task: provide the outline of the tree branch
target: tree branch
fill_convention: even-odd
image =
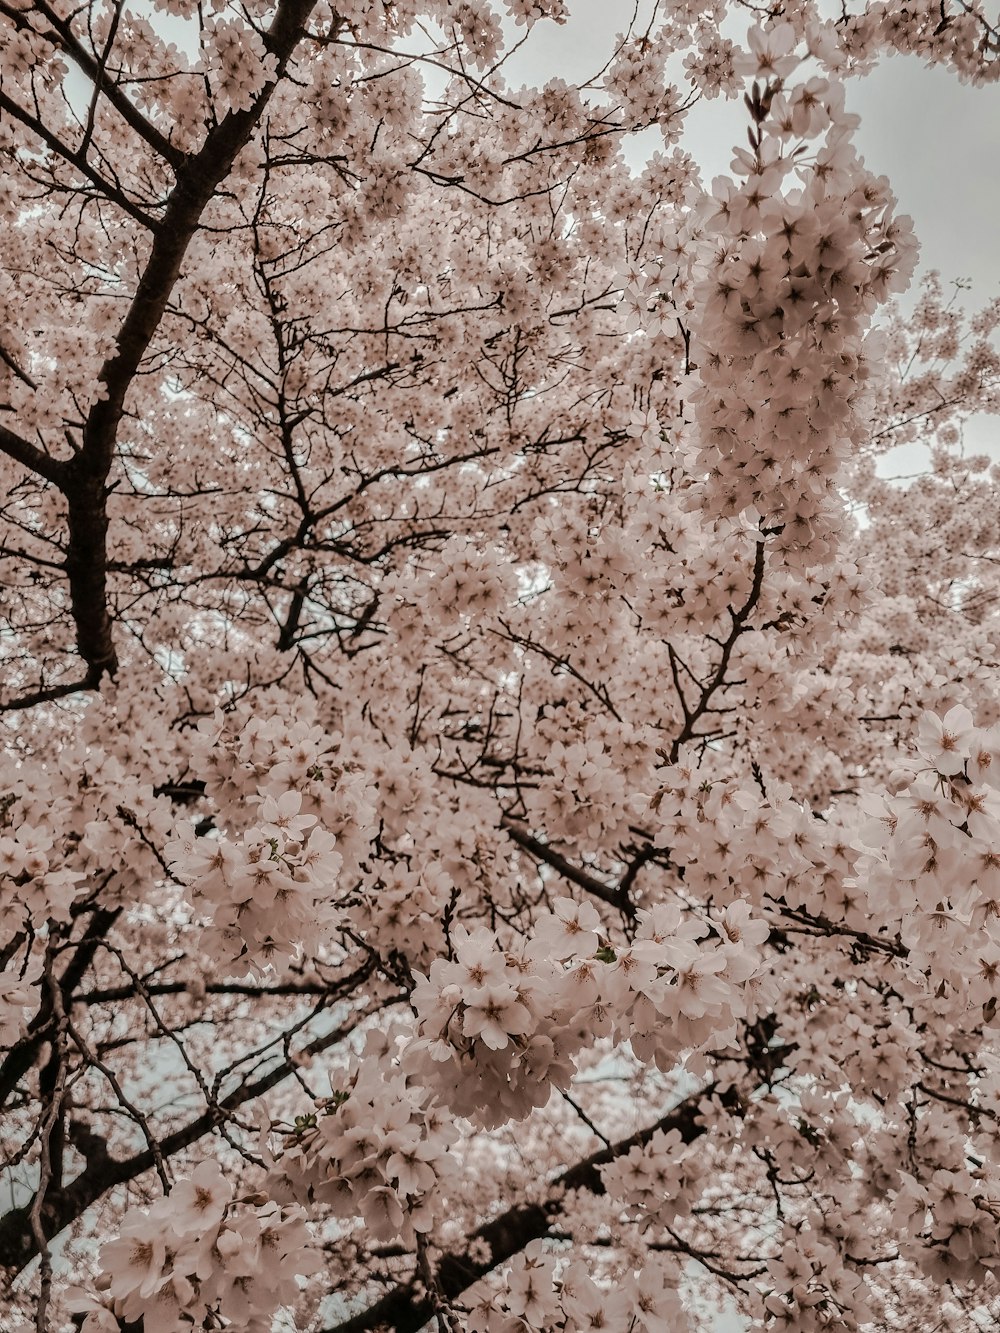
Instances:
[[[156,1154],[148,1148],[126,1159],[115,1159],[105,1155],[97,1159],[68,1185],[45,1200],[42,1211],[47,1223],[46,1233],[50,1239],[80,1216],[109,1189],[132,1180],[157,1166]],[[193,1144],[224,1122],[227,1114],[267,1092],[293,1074],[298,1066],[287,1058],[266,1074],[251,1083],[244,1083],[219,1102],[217,1107],[203,1113],[158,1141],[159,1155],[164,1161]],[[28,1204],[11,1210],[0,1218],[0,1267],[20,1272],[37,1254],[37,1243],[30,1225],[31,1214],[36,1202],[34,1197]],[[298,1055],[312,1056],[327,1050],[348,1036],[364,1018],[377,1010],[406,999],[406,995],[397,995],[370,1006],[333,1031],[313,1040]],[[357,984],[357,975],[353,974],[344,983]]]
[[[7,455],[44,479],[60,486],[65,473],[66,463],[54,459],[0,423],[0,450]]]
[[[575,866],[558,852],[526,832],[509,817],[505,815],[501,822],[504,830],[513,841],[556,871],[566,879],[633,919],[636,911],[627,893],[619,887],[610,886]]]
[[[118,335],[115,350],[98,373],[105,390],[91,410],[83,432],[83,447],[65,467],[61,484],[68,501],[69,539],[66,562],[79,654],[88,665],[88,679],[95,688],[105,674],[114,676],[118,665],[107,601],[108,550],[107,483],[126,397],[163,315],[203,212],[255,130],[301,36],[316,0],[282,0],[264,42],[277,60],[276,80],[266,86],[249,109],[231,112],[207,137],[201,151],[177,167],[175,186],[154,237],[151,252]]]
[[[46,35],[53,39],[58,34],[56,42],[133,131],[154,151],[175,169],[185,161],[185,154],[179,149],[150,122],[128,98],[124,92],[106,79],[102,64],[81,42],[73,32],[70,18],[63,17],[45,0],[35,0],[34,8],[50,22],[54,32]]]
[[[594,1154],[561,1173],[553,1180],[548,1199],[544,1203],[514,1206],[472,1232],[469,1241],[485,1241],[489,1249],[489,1259],[472,1259],[468,1252],[444,1254],[437,1267],[437,1290],[451,1301],[534,1240],[550,1235],[553,1222],[561,1210],[563,1193],[576,1189],[601,1196],[605,1191],[599,1168],[636,1147],[645,1145],[657,1133],[676,1129],[685,1143],[692,1142],[706,1132],[699,1116],[699,1104],[715,1090],[712,1084],[685,1099],[654,1124]],[[411,1282],[401,1284],[360,1313],[324,1330],[324,1333],[360,1333],[388,1327],[396,1333],[415,1333],[434,1316],[433,1305]],[[722,1097],[729,1110],[737,1111],[740,1105],[737,1096],[731,1092]]]

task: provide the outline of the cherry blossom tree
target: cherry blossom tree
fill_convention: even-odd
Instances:
[[[857,155],[844,87],[895,50],[986,86],[1000,74],[1000,31],[978,0],[775,7],[671,0],[626,29],[589,83],[518,87],[509,61],[537,24],[566,22],[563,0],[414,0],[384,3],[0,0],[0,559],[4,602],[0,814],[0,1088],[7,1329],[506,1332],[707,1330],[724,1301],[762,1329],[971,1329],[996,1316],[1000,1241],[1000,465],[963,447],[967,419],[1000,408],[999,300],[969,315],[933,273],[904,314],[917,246],[890,189]],[[732,171],[708,183],[683,145],[686,111],[719,95],[732,101]],[[905,487],[879,466],[900,443],[925,447],[925,473]],[[657,140],[640,172],[625,157],[638,133]]]

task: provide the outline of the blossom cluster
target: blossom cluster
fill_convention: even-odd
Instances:
[[[0,881],[8,910],[0,927],[0,946],[26,925],[37,931],[49,920],[68,921],[73,904],[100,884],[106,903],[138,900],[148,883],[163,878],[156,851],[170,830],[173,818],[169,801],[157,794],[147,775],[132,772],[129,742],[104,745],[102,733],[107,726],[130,723],[127,707],[117,716],[113,698],[95,704],[72,738],[59,746],[45,761],[18,760],[10,748],[0,758]],[[139,746],[147,740],[139,726],[132,740]],[[153,754],[164,747],[151,744]]]
[[[761,949],[768,929],[750,921],[745,903],[732,902],[714,928],[673,902],[638,910],[635,937],[625,945],[610,947],[593,904],[562,898],[537,920],[533,934],[504,948],[494,932],[483,926],[471,933],[458,926],[452,934],[452,958],[435,960],[426,976],[418,973],[412,999],[418,1016],[417,1039],[408,1044],[404,1061],[458,1113],[488,1124],[522,1116],[547,1102],[553,1087],[565,1089],[574,1071],[574,1056],[596,1038],[610,1037],[617,1043],[629,1041],[637,1057],[669,1070],[683,1050],[726,1041],[740,1019],[753,1018],[766,995],[767,964]]]
[[[789,22],[750,32],[750,70],[760,79],[748,100],[752,121],[750,150],[737,149],[732,164],[736,179],[721,176],[697,206],[703,237],[683,255],[684,274],[671,262],[659,300],[677,308],[677,295],[693,284],[691,353],[702,383],[693,395],[701,441],[699,469],[709,475],[708,508],[730,516],[754,507],[777,533],[777,544],[793,567],[816,564],[839,545],[839,507],[833,493],[834,479],[850,447],[865,436],[864,392],[876,346],[864,342],[869,314],[892,292],[906,287],[915,254],[907,219],[895,218],[887,182],[867,174],[849,141],[855,120],[844,112],[842,87],[820,76],[792,86],[788,79],[799,63],[796,32]],[[654,306],[653,323],[662,328],[662,314]],[[636,295],[632,305],[638,310],[647,303]]]
[[[862,1326],[871,1319],[872,1311],[867,1300],[867,1282],[858,1268],[844,1263],[839,1247],[807,1226],[785,1225],[779,1254],[767,1262],[768,1280],[761,1279],[756,1311],[763,1327],[803,1330],[837,1330]]]
[[[219,18],[211,18],[204,25],[202,39],[206,54],[205,67],[222,111],[248,111],[268,83],[274,82],[277,72],[277,58],[267,50],[259,33],[245,23]]]
[[[121,1225],[119,1237],[102,1247],[97,1289],[105,1294],[103,1299],[81,1294],[75,1304],[84,1313],[84,1333],[115,1333],[121,1320],[141,1320],[148,1333],[185,1333],[194,1326],[229,1327],[260,1333],[271,1329],[273,1312],[294,1300],[300,1289],[295,1277],[316,1271],[320,1265],[302,1207],[281,1205],[260,1194],[236,1199],[219,1163],[205,1160],[187,1177],[177,1181],[169,1193],[146,1208],[130,1208]]]
[[[197,838],[190,827],[182,827],[182,837],[166,846],[175,874],[188,886],[193,906],[209,908],[213,924],[204,940],[205,950],[229,968],[241,963],[258,970],[276,962],[288,961],[296,952],[300,941],[314,930],[326,936],[335,920],[335,888],[342,863],[333,834],[315,827],[316,816],[301,814],[301,795],[291,790],[279,797],[263,797],[259,809],[261,823],[244,832],[240,838]]]
[[[636,1333],[685,1333],[691,1326],[677,1289],[678,1276],[665,1265],[651,1262],[638,1271],[629,1270],[602,1285],[595,1281],[586,1263],[579,1260],[564,1262],[538,1239],[527,1244],[503,1275],[501,1291],[496,1295],[485,1293],[464,1321],[468,1333],[512,1333],[513,1328],[529,1333],[583,1333],[595,1328],[628,1329]]]
[[[726,778],[701,777],[687,764],[665,766],[659,775],[662,785],[651,801],[651,811],[659,823],[654,836],[656,845],[669,850],[672,862],[684,868],[684,885],[694,896],[710,895],[716,903],[726,903],[726,913],[740,913],[744,922],[731,925],[737,939],[749,930],[751,940],[765,939],[773,907],[781,899],[791,907],[822,912],[830,903],[857,856],[851,845],[850,831],[835,811],[826,821],[817,819],[807,804],[794,799],[789,785],[776,782],[764,792]]]
[[[607,1192],[626,1207],[629,1216],[637,1219],[644,1225],[669,1226],[688,1213],[698,1194],[708,1163],[707,1155],[697,1142],[685,1143],[679,1131],[675,1128],[666,1131],[659,1130],[645,1143],[634,1146],[600,1169]]]
[[[213,922],[204,939],[204,951],[230,967],[237,965],[258,969],[291,959],[304,937],[329,941],[342,916],[338,886],[343,877],[354,877],[374,821],[373,793],[358,765],[337,763],[338,739],[302,721],[289,725],[279,716],[265,721],[220,713],[201,721],[194,762],[206,776],[206,793],[219,809],[216,830],[199,837],[191,824],[179,826],[179,835],[165,850],[176,876],[188,887],[193,905],[209,910]]]
[[[164,871],[157,852],[174,824],[169,801],[156,793],[152,783],[130,771],[127,747],[101,744],[101,731],[116,711],[112,699],[93,707],[75,736],[45,762],[15,758],[12,748],[0,756],[0,891],[5,909],[0,916],[0,953],[5,961],[0,973],[0,1044],[9,1045],[22,1036],[30,1009],[38,1003],[43,949],[53,927],[68,931],[80,904],[99,890],[102,904],[109,910],[153,898]]]
[[[869,932],[897,935],[906,951],[907,987],[932,988],[960,1010],[980,1011],[998,1002],[1000,965],[1000,726],[976,727],[970,710],[958,704],[942,716],[924,712],[917,731],[918,757],[898,769],[889,781],[892,794],[865,801],[869,818],[860,829],[859,844],[862,849],[851,884],[859,893],[859,902],[846,921],[851,926],[863,919]]]
[[[457,1170],[450,1149],[459,1136],[449,1113],[422,1087],[410,1080],[394,1058],[395,1034],[375,1032],[351,1070],[343,1071],[343,1078],[330,1072],[332,1096],[316,1112],[299,1119],[284,1140],[283,1150],[272,1155],[266,1190],[272,1198],[328,1206],[333,1216],[348,1219],[360,1216],[368,1233],[382,1242],[402,1237],[406,1244],[413,1244],[417,1233],[427,1233],[439,1219],[444,1200],[443,1190]]]
[[[114,1213],[101,1164],[126,1185],[209,1122],[237,1142],[241,1100],[262,1089],[263,1193],[235,1193],[208,1162],[155,1203],[132,1209],[101,1257],[100,1297],[79,1299],[87,1333],[143,1319],[148,1333],[299,1322],[314,1255],[305,1216],[324,1222],[324,1285],[344,1301],[424,1310],[464,1272],[489,1275],[452,1302],[472,1333],[687,1328],[678,1285],[695,1256],[768,1328],[931,1327],[905,1308],[906,1284],[989,1289],[999,1271],[1000,699],[997,689],[997,468],[959,448],[967,415],[1000,407],[999,302],[965,328],[932,280],[911,319],[873,336],[872,319],[907,279],[914,246],[888,186],[857,157],[841,82],[888,50],[914,51],[984,81],[1000,71],[982,1],[849,0],[835,22],[804,0],[739,36],[748,7],[719,0],[663,0],[642,33],[637,17],[593,80],[514,90],[500,58],[512,29],[567,17],[563,0],[338,0],[337,4],[155,0],[147,18],[114,4],[72,5],[1,5],[0,469],[8,754],[0,761],[0,1025],[4,1158],[42,1185],[36,1204],[0,1218],[0,1262],[43,1255],[14,1293],[63,1320],[55,1235],[86,1197]],[[708,190],[677,138],[694,100],[738,94],[747,79],[750,143]],[[932,475],[894,492],[875,466],[889,445],[931,437]],[[482,1238],[558,1210],[560,1230],[506,1263]],[[627,1092],[638,1135],[568,1166],[619,1119],[624,1083],[590,1075],[610,1063],[637,1073]],[[626,164],[627,134],[654,125],[665,148],[634,174]],[[672,1132],[648,1134],[665,1101],[704,1079]],[[74,67],[93,85],[84,117],[66,75]],[[917,761],[895,758],[917,718]]]
[[[31,975],[25,969],[11,963],[0,971],[0,1047],[11,1047],[25,1034],[29,1014],[33,1011],[37,995],[38,969],[34,968]]]

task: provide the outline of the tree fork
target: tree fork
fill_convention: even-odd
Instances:
[[[257,127],[303,32],[316,0],[288,0],[280,6],[265,41],[278,66],[275,80],[267,85],[249,109],[230,113],[208,136],[200,151],[176,168],[176,184],[154,234],[150,255],[116,340],[116,348],[98,373],[104,392],[91,409],[83,433],[83,447],[61,473],[51,471],[68,500],[69,545],[66,560],[78,650],[87,667],[86,686],[96,689],[105,675],[114,676],[118,666],[107,596],[108,551],[107,480],[111,470],[126,395],[154,336],[181,271],[183,261],[203,213]],[[21,448],[21,460],[38,469]]]

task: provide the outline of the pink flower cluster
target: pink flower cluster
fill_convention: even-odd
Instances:
[[[936,991],[937,1007],[946,999],[960,1010],[982,1011],[1000,996],[1000,725],[979,728],[968,709],[957,704],[942,716],[924,712],[917,729],[919,758],[896,770],[889,782],[896,794],[871,798],[864,803],[870,817],[860,830],[861,854],[852,883],[860,899],[848,924],[864,919],[870,933],[898,934],[907,951],[907,990]]]
[[[867,1284],[860,1270],[845,1264],[838,1247],[806,1226],[785,1225],[780,1254],[766,1263],[770,1283],[761,1282],[757,1311],[758,1318],[767,1328],[795,1330],[829,1330],[856,1329],[871,1319],[872,1311],[867,1301]]]
[[[691,1325],[678,1293],[675,1274],[652,1261],[638,1272],[628,1270],[614,1281],[598,1285],[585,1262],[577,1260],[566,1263],[541,1240],[531,1241],[515,1258],[504,1274],[500,1294],[484,1294],[464,1323],[467,1333],[570,1333],[589,1333],[594,1329],[626,1329],[633,1333],[685,1333]]]
[[[453,957],[434,961],[427,976],[418,973],[412,999],[418,1016],[417,1039],[409,1044],[404,1058],[455,1112],[489,1125],[524,1116],[547,1101],[553,1088],[566,1088],[575,1069],[574,1056],[596,1038],[611,1037],[616,1044],[629,1041],[637,1057],[669,1070],[683,1050],[724,1043],[740,1018],[753,1018],[766,993],[766,965],[760,949],[768,929],[751,921],[744,903],[732,903],[715,929],[674,902],[639,910],[634,940],[614,949],[608,945],[598,913],[591,903],[556,899],[553,912],[539,916],[533,935],[502,948],[496,935],[484,926],[471,933],[457,927],[452,935]]]
[[[206,790],[219,810],[217,828],[200,838],[191,824],[180,825],[178,838],[165,849],[176,876],[188,887],[193,905],[208,909],[213,923],[204,940],[205,951],[228,967],[241,966],[257,970],[292,958],[306,935],[315,943],[330,939],[342,916],[337,890],[342,877],[356,875],[374,817],[371,788],[355,764],[349,771],[337,763],[338,740],[300,721],[289,725],[280,717],[264,720],[220,713],[201,722],[194,760],[207,776]]]
[[[678,1129],[657,1131],[646,1144],[637,1145],[601,1169],[601,1175],[609,1194],[622,1201],[630,1216],[639,1219],[643,1225],[669,1226],[688,1213],[700,1189],[707,1167],[707,1158],[703,1148],[696,1142],[685,1144]]]
[[[286,1136],[283,1152],[273,1158],[267,1188],[271,1197],[328,1206],[334,1216],[345,1219],[361,1218],[368,1233],[382,1242],[401,1237],[410,1246],[418,1233],[427,1233],[440,1218],[445,1186],[457,1169],[450,1150],[458,1138],[450,1113],[436,1105],[432,1095],[409,1079],[394,1056],[396,1034],[374,1032],[353,1068],[340,1079],[331,1073],[332,1098],[318,1115],[311,1115]]]
[[[267,50],[259,33],[244,22],[212,17],[205,24],[202,38],[206,56],[205,67],[222,111],[247,111],[268,84],[277,77],[277,58]]]
[[[115,1333],[121,1320],[142,1320],[146,1333],[185,1333],[193,1326],[232,1327],[251,1333],[268,1333],[275,1310],[295,1300],[299,1289],[296,1276],[317,1271],[320,1265],[302,1207],[279,1205],[260,1194],[235,1200],[220,1164],[206,1160],[148,1209],[130,1209],[122,1223],[119,1238],[102,1247],[97,1288],[106,1294],[102,1301],[82,1294],[76,1301],[77,1310],[86,1311],[83,1333]]]
[[[878,303],[907,285],[915,254],[907,219],[895,219],[888,183],[865,172],[849,141],[856,119],[845,114],[841,87],[820,76],[791,87],[785,82],[798,63],[795,32],[788,23],[750,31],[749,67],[760,79],[751,96],[751,149],[737,150],[732,164],[736,179],[719,178],[697,206],[703,236],[683,257],[686,274],[678,285],[677,267],[668,265],[660,299],[675,305],[678,293],[693,281],[690,352],[702,382],[693,395],[701,439],[699,470],[709,474],[708,506],[711,512],[732,516],[752,507],[779,533],[775,545],[795,567],[829,558],[839,541],[840,507],[833,494],[834,479],[850,447],[865,437],[864,394],[873,347],[863,346],[868,319]],[[645,309],[651,291],[631,295],[634,311]],[[657,304],[651,319],[662,326]]]

